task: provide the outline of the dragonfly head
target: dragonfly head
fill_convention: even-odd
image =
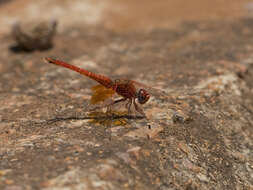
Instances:
[[[146,103],[149,99],[150,97],[149,93],[145,90],[144,89],[140,89],[137,94],[137,98],[139,103],[142,104]]]

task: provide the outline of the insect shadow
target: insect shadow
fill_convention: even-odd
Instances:
[[[139,116],[123,115],[104,115],[100,116],[88,116],[78,117],[74,116],[68,117],[58,117],[51,119],[47,120],[46,123],[49,124],[62,121],[77,120],[86,120],[101,121],[108,120],[106,121],[112,120],[110,121],[117,120],[125,119],[132,120],[140,120],[144,118],[143,116]]]

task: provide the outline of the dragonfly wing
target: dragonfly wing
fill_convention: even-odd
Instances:
[[[155,88],[149,86],[136,81],[132,81],[137,88],[141,89],[141,88],[146,90],[147,92],[151,94],[151,96],[160,97],[166,97],[168,98],[172,96],[190,96],[199,95],[203,95],[203,93],[207,93],[211,90],[207,89],[201,88],[180,88],[168,89],[164,90]]]
[[[166,91],[159,89],[151,87],[142,83],[136,81],[132,81],[136,88],[137,89],[143,89],[147,91],[149,93],[154,96],[167,96],[167,95]]]
[[[116,98],[118,95],[114,90],[103,87],[105,86],[99,85],[95,85],[97,86],[92,87],[92,96],[90,100],[90,105],[89,103],[88,109],[89,111],[93,111],[104,108],[108,108],[112,110],[115,109],[120,110],[121,108],[125,108],[126,100],[123,98],[117,100],[124,100],[122,101],[117,101]],[[116,102],[118,103],[115,103]]]
[[[111,97],[115,95],[115,91],[111,89],[107,88],[103,87],[105,86],[100,85],[96,85],[91,88],[92,92],[92,96],[90,100],[90,104],[98,104],[103,102],[108,99],[113,98]]]

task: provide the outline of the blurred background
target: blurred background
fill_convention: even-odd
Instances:
[[[170,0],[156,1],[150,0],[140,1],[130,0],[126,1],[112,0],[103,1],[95,0],[77,0],[73,1],[69,0],[0,0],[0,34],[7,32],[12,24],[19,20],[34,19],[55,19],[60,22],[59,29],[73,25],[80,24],[89,26],[90,25],[100,25],[108,29],[122,32],[140,30],[147,30],[159,27],[174,27],[179,23],[184,21],[205,20],[233,19],[239,17],[252,14],[253,6],[253,2],[249,0],[194,0],[190,1],[180,0]]]

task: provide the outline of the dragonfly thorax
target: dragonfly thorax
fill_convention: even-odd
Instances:
[[[143,89],[139,89],[137,93],[137,98],[139,103],[142,104],[146,103],[149,99],[150,97],[149,93],[145,90]]]

